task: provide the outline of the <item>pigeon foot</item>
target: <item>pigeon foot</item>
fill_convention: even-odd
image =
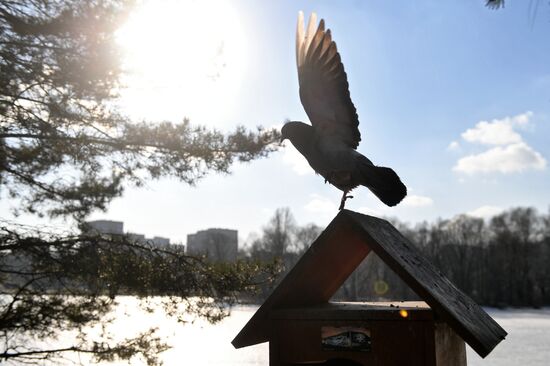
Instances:
[[[340,211],[344,209],[346,200],[349,198],[353,198],[353,196],[347,194],[350,192],[347,190],[345,190],[341,199],[341,202],[339,208]]]

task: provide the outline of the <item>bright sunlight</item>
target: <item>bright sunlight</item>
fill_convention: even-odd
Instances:
[[[124,66],[129,75],[123,81],[126,87],[121,94],[122,110],[134,118],[176,121],[188,116],[196,123],[215,123],[222,115],[234,106],[245,68],[246,54],[244,33],[240,25],[239,15],[228,2],[214,1],[169,0],[149,0],[142,3],[118,32],[118,40],[125,53]]]

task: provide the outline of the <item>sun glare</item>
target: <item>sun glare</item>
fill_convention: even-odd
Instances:
[[[126,87],[121,93],[121,104],[125,112],[135,119],[169,120],[178,121],[185,117],[189,117],[194,121],[200,123],[214,123],[223,116],[223,112],[234,107],[240,84],[246,65],[245,37],[240,25],[239,15],[226,1],[151,0],[142,2],[117,33],[117,39],[125,54],[124,67],[128,74],[122,79]]]

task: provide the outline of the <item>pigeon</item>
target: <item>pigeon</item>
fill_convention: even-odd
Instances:
[[[288,139],[305,158],[316,173],[324,177],[325,181],[343,191],[339,209],[344,209],[346,200],[353,197],[347,194],[359,186],[365,186],[386,205],[395,206],[407,195],[407,189],[398,176],[391,168],[374,165],[369,159],[356,150],[361,139],[358,115],[349,93],[347,76],[335,43],[332,39],[330,29],[325,30],[324,20],[320,21],[315,31],[317,20],[315,12],[310,17],[307,28],[304,32],[304,17],[301,11],[298,17],[296,40],[296,55],[298,71],[300,100],[312,125],[297,121],[291,121],[284,124],[281,130],[281,141]]]

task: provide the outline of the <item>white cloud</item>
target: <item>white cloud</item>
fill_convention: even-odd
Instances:
[[[488,219],[504,211],[504,209],[500,207],[496,206],[485,205],[480,207],[479,207],[471,211],[467,212],[467,215],[480,218]]]
[[[515,127],[525,127],[534,113],[529,111],[512,117],[507,117],[500,119],[494,119],[491,121],[481,121],[477,123],[475,127],[467,130],[461,134],[463,139],[471,143],[478,143],[488,145],[503,145],[522,142],[523,141],[521,135],[514,130]]]
[[[402,203],[403,206],[412,207],[424,207],[433,205],[433,199],[429,197],[425,196],[415,195],[407,195],[404,199]]]
[[[487,145],[502,145],[520,142],[522,141],[521,135],[515,132],[512,125],[500,122],[492,122],[482,121],[477,123],[475,127],[467,130],[461,134],[462,138],[467,141],[473,143],[479,143]]]
[[[311,194],[311,200],[303,207],[308,211],[316,213],[336,213],[338,206],[334,202],[327,198],[316,194]]]
[[[456,172],[472,175],[479,173],[492,173],[496,172],[505,174],[518,173],[530,170],[543,170],[547,167],[545,158],[526,143],[517,129],[527,129],[530,125],[530,120],[533,115],[532,111],[527,112],[510,117],[488,121],[480,121],[472,128],[466,130],[461,136],[465,142],[495,146],[483,152],[461,157],[452,169]],[[447,149],[455,146],[453,141]]]
[[[471,175],[477,173],[486,173],[499,172],[505,174],[516,173],[531,170],[544,170],[546,167],[546,161],[542,155],[523,142],[503,146],[498,146],[490,149],[482,153],[470,155],[459,159],[453,169],[454,171]]]
[[[448,145],[447,150],[450,151],[456,151],[460,150],[460,145],[457,141],[453,141]]]
[[[283,154],[283,162],[288,165],[290,165],[295,172],[299,175],[305,175],[309,174],[314,173],[313,169],[309,165],[307,161],[297,149],[289,142],[285,141],[285,145]]]
[[[512,123],[516,125],[523,126],[527,125],[529,123],[529,119],[533,116],[533,112],[529,111],[526,112],[512,117]]]

